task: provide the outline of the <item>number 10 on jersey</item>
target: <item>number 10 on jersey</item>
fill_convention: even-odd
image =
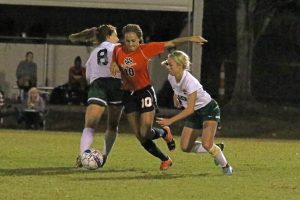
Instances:
[[[152,104],[152,100],[151,97],[147,97],[145,98],[144,98],[140,101],[142,101],[142,108],[149,107],[150,107],[154,104]]]

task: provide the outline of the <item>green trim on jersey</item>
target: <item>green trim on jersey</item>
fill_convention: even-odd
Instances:
[[[195,129],[202,129],[203,127],[203,122],[206,121],[210,120],[217,121],[219,124],[220,122],[220,109],[218,103],[214,100],[211,101],[211,102],[206,105],[206,106],[195,111],[194,112],[194,113],[185,119],[184,126],[187,127]]]
[[[87,104],[98,104],[103,106],[112,105],[120,105],[122,104],[122,100],[123,92],[121,89],[121,80],[116,78],[106,77],[108,78],[99,78],[93,81],[89,88]]]

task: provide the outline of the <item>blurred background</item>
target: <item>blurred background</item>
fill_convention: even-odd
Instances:
[[[4,92],[8,102],[17,103],[19,91],[16,87],[16,69],[19,62],[24,59],[27,51],[32,51],[34,55],[34,60],[37,64],[38,80],[38,87],[49,87],[46,92],[46,100],[51,106],[51,93],[56,88],[64,85],[68,79],[68,71],[76,56],[81,56],[83,65],[87,59],[92,47],[86,44],[71,44],[67,39],[68,35],[82,30],[91,27],[109,23],[117,27],[121,39],[121,28],[128,23],[138,23],[144,31],[144,38],[146,42],[155,41],[166,41],[181,36],[185,36],[197,33],[203,35],[209,42],[199,49],[190,45],[186,45],[179,48],[187,52],[193,59],[192,73],[199,79],[204,87],[221,105],[224,112],[224,127],[226,132],[226,121],[229,127],[236,130],[247,129],[242,131],[227,130],[228,135],[240,134],[250,135],[254,132],[258,134],[276,136],[279,128],[282,136],[288,131],[295,138],[300,138],[298,121],[300,117],[300,0],[230,0],[220,1],[216,0],[154,1],[145,0],[139,1],[128,0],[121,3],[117,1],[71,1],[67,0],[59,1],[6,1],[0,1],[0,87]],[[154,85],[157,92],[160,106],[173,109],[169,99],[170,89],[166,83],[167,72],[160,67],[159,62],[167,56],[163,54],[153,61],[150,69]],[[76,110],[80,113],[85,110],[83,105],[63,107],[67,113]],[[244,118],[244,122],[236,120]],[[51,115],[54,115],[55,105]],[[287,118],[281,118],[284,113]],[[250,132],[249,127],[255,127]]]

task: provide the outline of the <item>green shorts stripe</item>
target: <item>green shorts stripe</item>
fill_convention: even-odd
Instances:
[[[92,82],[89,89],[88,95],[88,99],[87,103],[90,104],[98,104],[103,106],[112,105],[122,105],[122,100],[123,92],[121,89],[121,81],[120,79],[108,77],[109,78],[99,78]]]
[[[204,121],[213,120],[218,122],[219,124],[220,122],[220,109],[218,103],[214,100],[211,101],[211,102],[206,105],[206,106],[195,111],[194,112],[194,113],[185,119],[184,126],[187,127],[195,129],[202,129],[203,127],[203,123]]]

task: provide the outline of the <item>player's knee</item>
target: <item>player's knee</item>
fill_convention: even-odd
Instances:
[[[202,141],[202,145],[204,149],[208,151],[212,148],[213,144],[209,142]]]
[[[142,140],[144,139],[140,136],[141,135],[136,133],[135,135],[137,139],[141,142],[145,141],[146,140]]]
[[[86,119],[85,122],[85,127],[94,128],[95,129],[97,127],[98,123],[99,120],[96,118],[94,117],[90,117]]]
[[[147,127],[140,129],[139,133],[140,132],[141,139],[142,138],[146,140],[152,140],[153,138],[153,136],[151,130],[151,126],[147,126]]]
[[[152,140],[152,135],[147,132],[141,132],[140,137],[144,140]]]

